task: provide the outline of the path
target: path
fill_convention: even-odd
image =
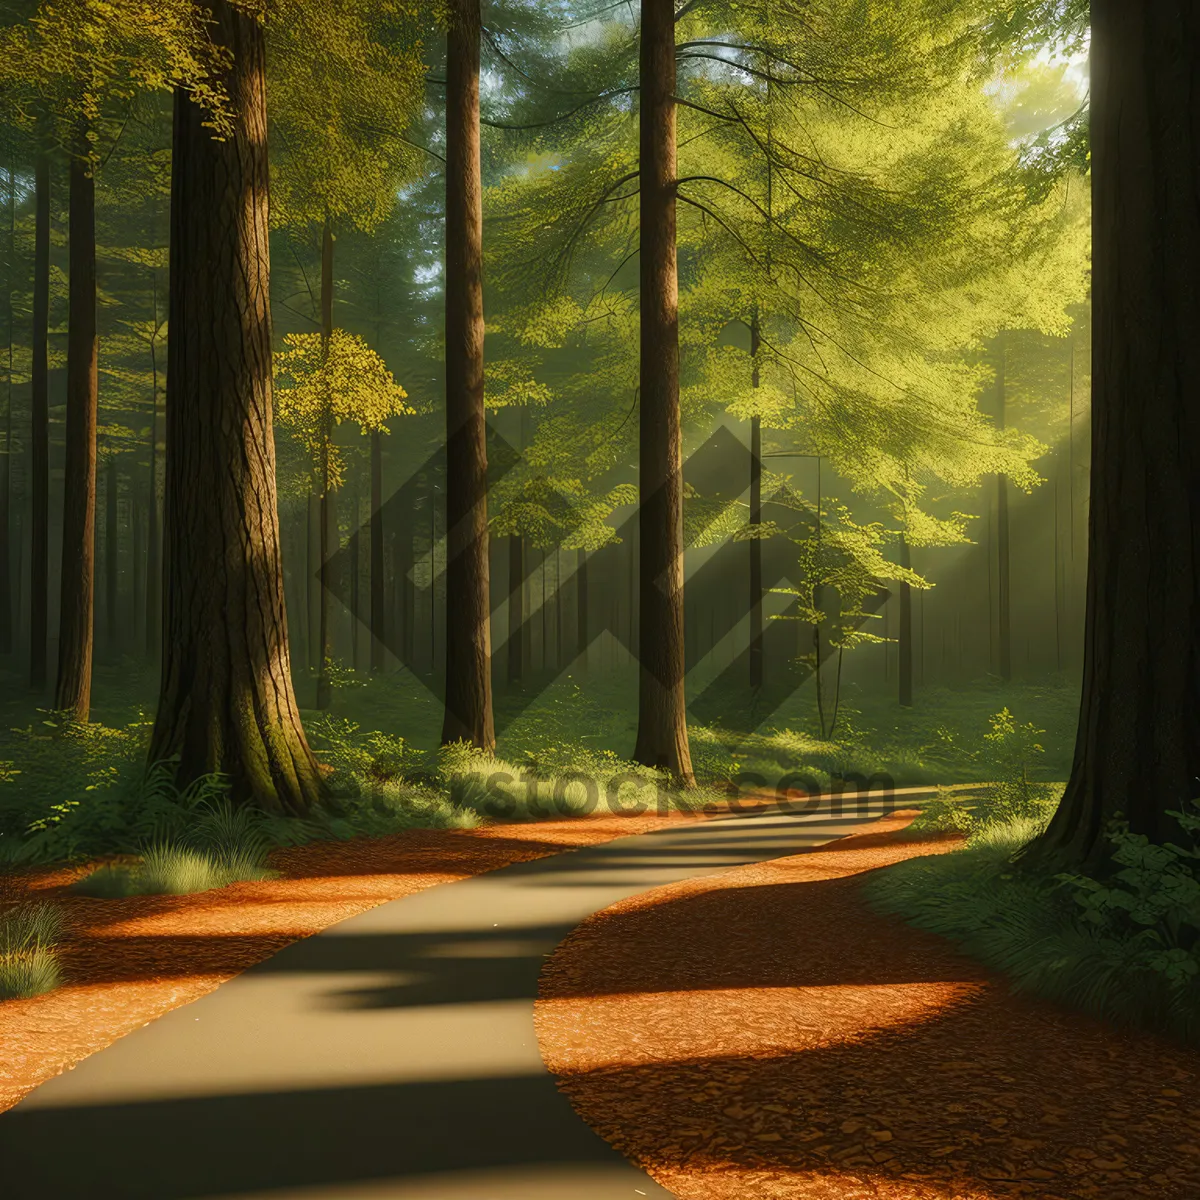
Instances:
[[[544,959],[588,915],[647,889],[819,846],[863,826],[891,805],[876,796],[850,814],[834,816],[827,805],[805,817],[771,813],[686,825],[510,867],[387,903],[290,946],[207,996],[162,1017],[45,1084],[0,1119],[0,1183],[10,1200],[49,1200],[119,1196],[124,1200],[401,1197],[407,1200],[623,1200],[669,1195],[582,1124],[542,1064],[533,1030],[533,1007]]]

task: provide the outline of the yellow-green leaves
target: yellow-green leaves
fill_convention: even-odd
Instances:
[[[275,358],[276,386],[276,419],[281,426],[306,449],[316,473],[327,463],[329,488],[341,486],[345,464],[334,438],[334,429],[345,423],[357,425],[361,432],[388,431],[386,423],[392,417],[413,412],[406,404],[407,395],[380,357],[360,337],[335,328],[326,353],[320,334],[291,334],[284,338],[284,348]]]

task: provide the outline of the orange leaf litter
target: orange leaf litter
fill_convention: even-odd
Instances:
[[[410,830],[381,839],[325,842],[274,852],[271,862],[284,878],[189,895],[96,899],[64,890],[86,870],[81,868],[34,872],[23,881],[26,896],[61,903],[67,928],[59,952],[68,983],[38,998],[0,1001],[0,1112],[10,1107],[34,1087],[168,1011],[196,999],[290,943],[386,901],[502,867],[696,818],[678,814],[583,818],[485,826],[474,830]]]
[[[1144,1035],[1119,1032],[1084,1016],[1011,994],[1004,982],[958,953],[950,943],[868,909],[860,893],[862,874],[909,857],[952,849],[954,842],[917,843],[895,839],[913,815],[901,813],[823,850],[659,888],[608,909],[582,924],[547,963],[535,1018],[542,1056],[584,1120],[682,1200],[990,1200],[995,1197],[1194,1200],[1200,1197],[1200,1053]]]

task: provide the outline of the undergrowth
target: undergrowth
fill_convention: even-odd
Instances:
[[[1109,870],[1101,877],[1079,874],[1038,875],[1030,865],[1013,866],[1015,854],[1046,827],[1047,814],[988,819],[977,812],[966,848],[954,852],[902,862],[867,879],[867,897],[881,909],[901,916],[915,926],[950,938],[971,955],[1008,976],[1017,990],[1033,993],[1123,1025],[1163,1032],[1200,1045],[1200,814],[1194,811],[1176,814],[1186,845],[1154,845],[1119,821],[1110,828]]]

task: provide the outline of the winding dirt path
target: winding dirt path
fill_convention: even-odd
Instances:
[[[897,814],[867,833],[816,851],[670,885],[632,898],[591,917],[561,945],[543,972],[535,1020],[542,1056],[583,1119],[681,1200],[981,1200],[1021,1195],[1046,1200],[1193,1200],[1200,1195],[1200,1054],[1149,1037],[1116,1032],[1085,1017],[1010,994],[1005,984],[940,940],[867,909],[859,888],[864,873],[911,856],[948,850],[954,843],[914,843],[893,837],[913,815]]]

